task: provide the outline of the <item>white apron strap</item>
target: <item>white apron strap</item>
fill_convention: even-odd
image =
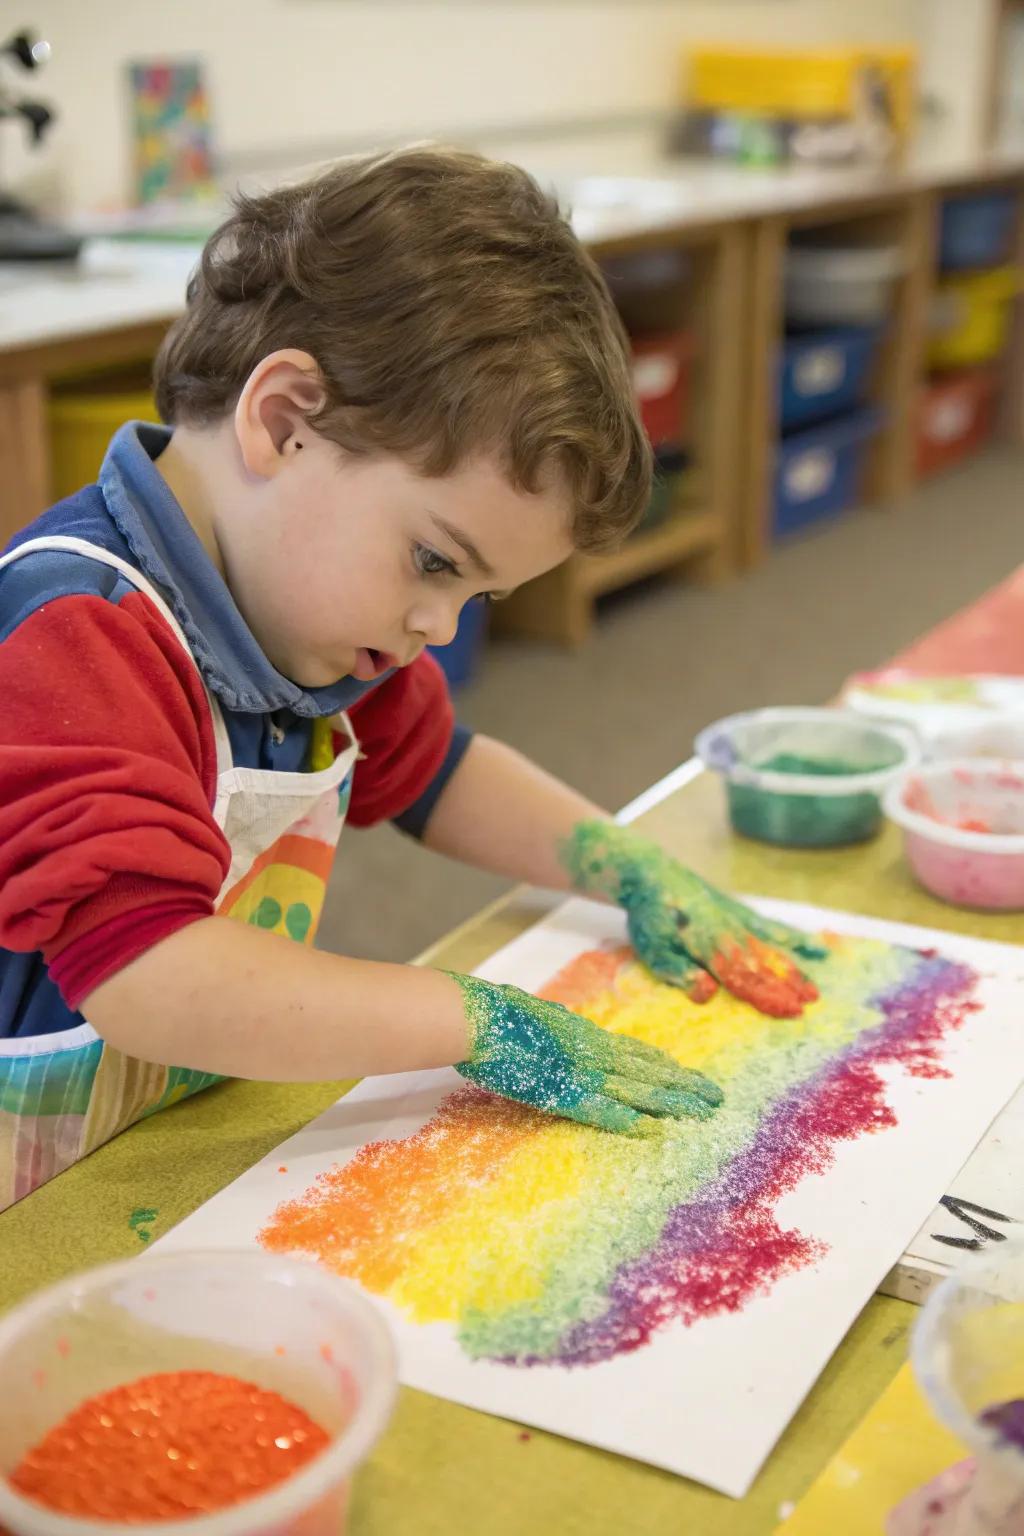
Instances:
[[[216,745],[218,775],[232,768],[232,754],[226,727],[219,704],[205,683],[183,630],[163,596],[139,570],[112,552],[90,542],[73,536],[51,535],[31,539],[0,557],[0,569],[29,554],[54,550],[81,555],[117,571],[133,586],[152,602],[176,637],[203,684],[210,708]]]

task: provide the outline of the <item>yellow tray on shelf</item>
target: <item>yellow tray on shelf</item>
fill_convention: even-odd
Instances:
[[[901,138],[908,136],[913,120],[917,53],[912,49],[835,49],[831,50],[747,49],[731,47],[702,47],[688,51],[682,63],[682,99],[694,110],[745,113],[800,119],[842,118],[852,115],[857,108],[858,94],[865,71],[871,68],[881,74],[887,84],[895,115],[894,129]]]

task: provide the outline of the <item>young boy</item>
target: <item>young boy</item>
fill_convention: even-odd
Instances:
[[[155,368],[162,429],[131,422],[116,433],[96,484],[51,509],[17,537],[0,565],[0,674],[5,702],[0,767],[0,1207],[19,1197],[136,1119],[224,1076],[317,1080],[450,1065],[485,1088],[614,1132],[654,1134],[667,1119],[712,1113],[720,1090],[667,1056],[518,991],[432,970],[349,959],[310,948],[340,826],[390,819],[435,850],[517,879],[621,902],[638,955],[661,977],[703,1000],[721,983],[767,1012],[793,1016],[816,994],[792,956],[816,953],[809,940],[740,908],[505,745],[455,727],[441,672],[423,648],[451,640],[465,601],[497,598],[569,556],[622,537],[637,522],[650,490],[650,456],[634,412],[622,332],[600,275],[554,207],[523,171],[465,154],[421,149],[345,162],[310,183],[246,199],[209,242]],[[387,923],[388,892],[366,892]]]

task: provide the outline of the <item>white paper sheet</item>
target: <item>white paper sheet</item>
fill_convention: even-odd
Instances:
[[[943,1043],[941,1061],[951,1076],[920,1078],[896,1069],[885,1073],[886,1097],[899,1122],[891,1128],[837,1144],[831,1168],[804,1179],[777,1205],[777,1219],[828,1246],[814,1264],[784,1276],[738,1310],[664,1328],[645,1347],[602,1363],[569,1369],[549,1364],[525,1368],[468,1358],[449,1323],[417,1324],[381,1297],[372,1297],[394,1331],[403,1383],[479,1409],[646,1461],[739,1497],[747,1491],[763,1461],[852,1322],[1020,1082],[1024,1064],[1024,952],[1015,948],[785,903],[757,901],[758,908],[795,925],[937,951],[978,971],[977,1009]],[[301,1196],[321,1172],[347,1162],[366,1142],[412,1135],[462,1080],[447,1070],[367,1080],[192,1215],[149,1251],[252,1244],[281,1201]],[[488,979],[539,989],[566,962],[603,941],[625,938],[620,912],[574,899],[492,958],[479,973]]]

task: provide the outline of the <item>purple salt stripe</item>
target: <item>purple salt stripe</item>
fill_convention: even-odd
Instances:
[[[620,1266],[608,1286],[608,1306],[600,1318],[573,1325],[563,1336],[555,1354],[518,1359],[519,1365],[557,1363],[566,1366],[600,1363],[636,1345],[647,1332],[636,1315],[677,1277],[682,1263],[697,1264],[702,1256],[721,1252],[734,1212],[752,1201],[760,1189],[768,1199],[784,1174],[788,1175],[775,1198],[812,1171],[821,1171],[830,1159],[830,1147],[806,1140],[806,1113],[831,1088],[857,1070],[902,1057],[911,1069],[930,1063],[937,1013],[942,1004],[962,997],[976,979],[969,967],[937,957],[915,957],[915,971],[889,994],[878,994],[867,1003],[884,1015],[882,1021],[846,1046],[818,1071],[775,1103],[746,1150],[737,1154],[701,1198],[671,1209],[658,1241],[648,1254]],[[831,1140],[843,1139],[841,1130]]]

